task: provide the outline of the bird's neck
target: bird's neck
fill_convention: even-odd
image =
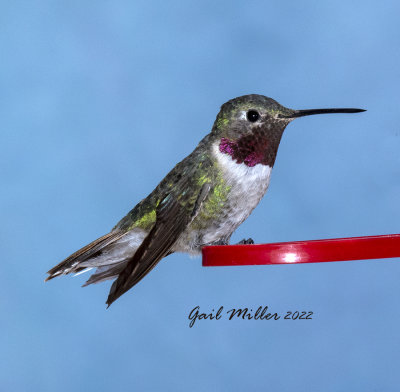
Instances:
[[[231,158],[239,164],[244,164],[249,167],[252,167],[258,164],[265,165],[271,167],[273,167],[275,160],[277,151],[282,134],[280,133],[274,137],[267,137],[261,133],[257,134],[253,134],[241,137],[239,139],[233,140],[224,137],[220,138],[219,149],[220,152],[231,156]]]

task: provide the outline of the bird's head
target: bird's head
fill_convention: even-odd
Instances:
[[[277,150],[284,130],[289,123],[295,118],[314,114],[337,113],[353,113],[365,111],[361,109],[325,109],[295,110],[287,108],[281,105],[277,101],[265,96],[252,94],[235,98],[223,104],[214,124],[212,131],[212,135],[216,138],[219,143],[219,148],[220,152],[230,155],[237,163],[244,163],[248,166],[254,166],[259,163],[271,166],[272,167],[275,161]]]

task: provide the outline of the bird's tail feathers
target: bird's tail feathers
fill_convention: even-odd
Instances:
[[[92,274],[88,280],[84,283],[82,287],[85,287],[91,284],[94,284],[102,282],[107,280],[116,278],[119,274],[123,271],[127,264],[127,260],[122,262],[116,263],[114,265],[102,266],[97,268],[95,273]]]
[[[115,230],[97,239],[74,253],[54,267],[47,272],[49,276],[46,279],[46,281],[50,280],[58,276],[73,273],[83,272],[90,266],[83,263],[89,259],[90,259],[98,256],[111,245],[120,239],[125,234],[123,231]],[[97,271],[95,275],[98,275]]]

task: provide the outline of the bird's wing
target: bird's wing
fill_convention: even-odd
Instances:
[[[211,184],[206,181],[202,186],[193,203],[184,203],[189,205],[184,205],[180,202],[179,197],[175,195],[171,192],[164,197],[159,204],[156,211],[156,220],[155,224],[125,268],[119,275],[117,279],[112,286],[106,303],[108,306],[123,294],[131,288],[148,273],[152,270],[159,261],[169,253],[171,248],[180,235],[194,218],[198,212],[202,203],[206,198],[211,188]]]

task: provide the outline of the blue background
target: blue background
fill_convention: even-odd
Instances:
[[[1,268],[0,281],[0,386],[4,391],[144,390],[203,390],[348,391],[398,391],[400,306],[400,264],[398,259],[305,265],[222,268],[201,268],[201,260],[172,254],[145,279],[106,311],[104,304],[110,283],[80,289],[86,277],[66,277],[44,284],[45,271],[77,249],[110,230],[121,217],[152,190],[174,164],[187,155],[210,129],[221,104],[236,96],[251,93],[265,94],[292,108],[361,107],[369,110],[364,114],[314,116],[293,121],[284,134],[267,196],[233,237],[234,242],[252,236],[257,243],[394,233],[399,232],[400,161],[399,98],[400,54],[399,1],[314,1],[137,2],[118,1],[23,1],[1,2],[0,24],[1,50],[0,73]],[[219,308],[270,306],[271,311],[313,310],[313,321],[227,321],[199,321],[190,330],[188,313],[197,304],[206,312]]]

